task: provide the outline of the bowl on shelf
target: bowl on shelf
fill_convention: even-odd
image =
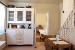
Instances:
[[[13,5],[7,5],[7,7],[12,8],[16,7]]]
[[[30,5],[26,6],[26,8],[31,8],[33,6],[28,6]]]

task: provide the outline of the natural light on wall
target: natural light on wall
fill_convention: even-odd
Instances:
[[[4,32],[4,23],[5,19],[4,21],[5,17],[5,6],[0,3],[0,32]]]

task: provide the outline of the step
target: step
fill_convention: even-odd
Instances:
[[[2,50],[6,45],[6,41],[0,41],[0,50]]]

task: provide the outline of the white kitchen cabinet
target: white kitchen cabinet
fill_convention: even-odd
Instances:
[[[6,29],[6,33],[7,37],[6,35],[7,39],[7,45],[33,45],[33,29]]]
[[[15,32],[15,30],[11,29],[13,30],[9,29],[6,29],[6,33],[7,41],[7,45],[15,45],[16,43]]]
[[[25,22],[28,23],[32,23],[33,21],[34,13],[34,9],[25,9]]]
[[[15,9],[7,9],[7,22],[15,22],[15,17],[16,19],[15,13],[16,15]]]
[[[24,20],[24,9],[20,9],[19,7],[19,9],[15,8],[7,8],[7,23],[18,23],[22,22],[23,24]]]
[[[33,45],[33,30],[31,29],[27,29],[29,30],[25,30],[25,39],[24,37],[25,41],[25,44],[28,44]]]
[[[7,8],[7,23],[33,23],[34,19],[33,21],[34,17],[34,8]]]

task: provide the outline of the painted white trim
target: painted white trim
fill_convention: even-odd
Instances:
[[[47,36],[49,33],[49,12],[47,12]]]
[[[45,11],[36,11],[36,13],[47,13],[47,36],[49,33],[49,12]],[[35,23],[36,25],[36,16],[35,18]],[[37,26],[35,26],[35,27],[36,27]]]
[[[35,14],[34,23],[35,27],[34,25],[35,29],[34,40],[34,47],[36,47],[36,24],[35,26],[36,22],[36,11],[35,9]]]
[[[34,19],[35,23],[36,24],[36,13],[47,13],[47,36],[49,33],[49,12],[41,11],[36,11],[35,9],[35,19],[34,17],[35,21]],[[36,25],[35,26],[35,36],[34,40],[35,42],[34,47],[36,47]]]

